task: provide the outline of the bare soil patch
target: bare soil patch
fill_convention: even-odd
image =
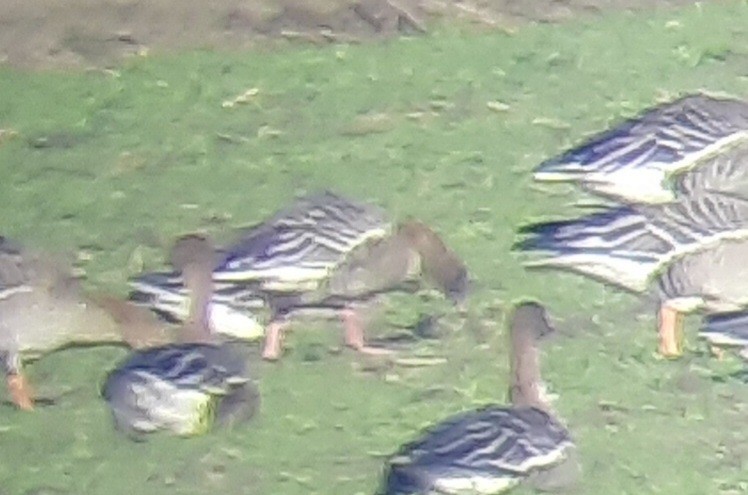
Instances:
[[[156,51],[198,48],[246,49],[271,46],[277,42],[302,42],[306,43],[357,42],[390,38],[397,35],[422,33],[438,22],[459,22],[486,29],[513,30],[527,22],[560,22],[579,16],[593,16],[609,10],[635,10],[670,7],[694,3],[690,0],[208,0],[16,0],[0,2],[0,61],[17,67],[34,68],[99,67],[115,64],[124,57]]]

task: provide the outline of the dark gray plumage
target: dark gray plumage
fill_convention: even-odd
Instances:
[[[544,309],[536,303],[522,303],[515,309],[511,322],[512,353],[511,357],[510,392],[513,406],[491,405],[455,415],[424,431],[414,440],[402,446],[387,460],[381,492],[387,495],[476,493],[474,494],[494,494],[509,489],[529,476],[565,462],[574,445],[567,430],[551,413],[541,394],[538,358],[535,347],[537,340],[551,330]]]
[[[108,375],[102,392],[111,409],[116,426],[122,431],[135,436],[158,431],[164,431],[183,436],[199,435],[209,431],[213,426],[247,420],[255,414],[259,404],[259,395],[247,372],[244,355],[234,351],[227,345],[220,346],[207,344],[174,344],[135,352]]]
[[[559,181],[576,183],[595,193],[634,203],[656,203],[674,200],[675,195],[667,180],[671,176],[702,165],[706,159],[748,138],[748,103],[739,99],[717,97],[695,93],[652,108],[606,131],[595,135],[578,146],[538,166],[533,177],[539,181]]]

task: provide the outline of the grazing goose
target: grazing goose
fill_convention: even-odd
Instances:
[[[32,250],[0,236],[0,360],[6,373],[8,386],[13,402],[22,410],[33,410],[33,392],[22,371],[22,363],[68,345],[97,343],[102,344],[127,343],[135,347],[145,347],[172,341],[175,337],[171,330],[147,311],[115,297],[101,294],[85,295],[66,264],[44,253]]]
[[[218,253],[213,275],[214,289],[209,311],[212,328],[219,333],[241,336],[244,340],[263,335],[264,329],[258,320],[267,307],[268,294],[295,294],[309,290],[316,290],[332,268],[340,262],[348,252],[370,238],[381,238],[392,228],[383,211],[377,207],[356,202],[330,192],[324,192],[299,198],[292,204],[261,223],[242,232],[238,241]],[[131,299],[139,304],[149,307],[177,321],[187,319],[187,293],[179,272],[162,272],[141,275],[131,281]]]
[[[385,495],[474,493],[481,494],[494,494],[507,490],[527,478],[572,460],[570,455],[574,445],[568,431],[553,415],[542,393],[537,342],[540,337],[551,330],[542,307],[534,303],[523,303],[515,309],[511,322],[510,386],[509,391],[511,406],[492,405],[458,414],[426,430],[416,439],[401,447],[386,463],[383,490]]]
[[[264,359],[274,360],[280,358],[282,336],[290,315],[301,309],[316,306],[321,308],[338,306],[346,328],[346,342],[361,352],[379,352],[364,345],[360,320],[354,310],[355,300],[389,289],[419,272],[438,285],[453,299],[463,299],[467,289],[467,273],[464,265],[431,229],[418,222],[409,222],[393,227],[380,208],[348,199],[330,192],[303,197],[266,221],[246,231],[238,242],[223,251],[213,272],[214,294],[211,304],[211,325],[218,330],[224,325],[215,315],[216,304],[227,307],[232,315],[243,314],[254,319],[264,310],[270,309],[270,323],[265,331]],[[184,293],[177,273],[145,274],[133,281],[133,299],[179,319],[184,318],[184,311],[177,315],[173,308],[184,308]]]
[[[221,344],[210,328],[209,305],[212,298],[212,273],[215,263],[215,253],[209,239],[198,235],[188,235],[179,238],[172,249],[171,258],[173,266],[180,271],[189,292],[189,316],[179,331],[178,342],[134,352],[108,375],[102,394],[110,406],[117,428],[137,440],[145,434],[163,430],[181,436],[192,436],[206,433],[215,425],[225,425],[250,419],[256,413],[259,403],[259,392],[249,376],[244,355],[229,344]]]
[[[175,343],[170,345],[135,351],[108,375],[102,391],[103,396],[110,406],[115,424],[119,430],[135,439],[140,439],[145,434],[162,431],[181,436],[193,436],[205,434],[215,426],[227,426],[248,420],[254,416],[258,410],[260,398],[257,388],[249,376],[244,355],[230,344]]]
[[[421,222],[410,220],[399,225],[389,236],[368,241],[355,249],[338,265],[331,270],[328,277],[317,290],[304,293],[290,299],[284,298],[273,302],[277,316],[267,330],[265,351],[263,355],[266,359],[277,359],[281,351],[282,334],[288,320],[288,316],[305,310],[330,308],[338,310],[344,326],[346,345],[362,353],[375,354],[388,353],[388,350],[366,346],[364,325],[357,308],[360,304],[370,304],[379,294],[399,289],[408,290],[420,277],[440,290],[447,297],[460,307],[464,304],[469,287],[467,270],[461,259],[443,243],[438,234]]]
[[[611,129],[594,136],[578,146],[538,166],[534,174],[535,180],[573,182],[595,193],[628,202],[639,203],[661,203],[675,200],[674,190],[665,182],[672,176],[701,165],[705,159],[748,139],[748,102],[731,98],[714,97],[704,94],[693,94],[652,108]]]

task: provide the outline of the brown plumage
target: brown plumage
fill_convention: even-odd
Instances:
[[[345,330],[345,344],[362,353],[385,354],[384,350],[367,346],[364,337],[365,332],[363,320],[357,308],[362,302],[370,303],[381,293],[403,287],[409,282],[424,280],[437,288],[456,304],[462,306],[467,296],[469,285],[467,268],[462,260],[446,246],[440,236],[424,223],[412,219],[402,223],[388,236],[369,240],[352,251],[331,273],[319,290],[303,294],[296,303],[306,307],[333,305],[343,306],[340,314]],[[276,320],[268,328],[263,356],[267,359],[279,358],[284,323]],[[294,312],[293,303],[287,308],[286,312]]]
[[[215,249],[209,238],[198,234],[188,234],[177,239],[172,248],[170,259],[174,269],[181,272],[184,283],[190,294],[190,308],[189,315],[179,333],[181,342],[209,342],[214,339],[210,328],[209,317],[210,302],[213,294],[213,286],[212,273],[215,266]]]
[[[402,224],[389,236],[370,241],[351,252],[347,258],[333,270],[327,282],[317,293],[313,293],[306,297],[307,301],[324,299],[329,296],[352,299],[361,298],[397,288],[413,280],[422,279],[433,285],[456,303],[465,300],[468,288],[468,276],[466,266],[458,256],[446,246],[438,234],[421,222],[409,221]]]
[[[146,308],[140,307],[119,297],[107,294],[97,293],[88,297],[94,304],[106,311],[118,328],[122,341],[130,347],[137,349],[165,345],[178,340],[178,332],[173,326],[164,324],[155,314]]]
[[[188,287],[191,291],[192,317],[182,328],[175,328],[164,323],[148,310],[112,295],[100,293],[86,295],[68,265],[61,260],[47,254],[20,246],[4,238],[0,238],[0,345],[0,355],[13,401],[20,409],[33,410],[33,393],[22,372],[23,358],[37,357],[65,346],[79,344],[126,344],[135,348],[163,345],[177,341],[200,342],[211,340],[212,336],[207,324],[207,303],[212,295],[211,273],[213,266],[206,261],[213,256],[212,246],[204,239],[197,241],[194,235],[177,240],[173,259],[183,272]]]
[[[428,282],[434,285],[443,292],[445,296],[459,304],[463,303],[468,294],[469,282],[467,267],[455,252],[448,248],[440,236],[429,227],[420,221],[410,220],[400,225],[397,235],[407,238],[409,244],[419,255],[422,275]]]
[[[509,393],[511,403],[517,407],[534,407],[548,411],[550,407],[543,398],[541,373],[537,343],[540,338],[554,330],[548,322],[545,309],[539,304],[532,302],[526,302],[516,306],[510,321],[510,361],[511,381]]]

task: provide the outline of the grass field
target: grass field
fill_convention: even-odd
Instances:
[[[746,96],[748,85],[748,3],[715,2],[669,14],[621,14],[593,22],[525,27],[513,35],[446,32],[381,44],[265,53],[198,53],[134,59],[114,72],[26,73],[0,69],[0,149],[2,234],[42,247],[78,252],[90,287],[124,292],[129,274],[158,267],[170,237],[199,228],[227,240],[234,228],[260,220],[299,193],[327,188],[383,205],[397,218],[413,215],[433,225],[466,261],[477,282],[468,319],[445,316],[446,336],[417,348],[449,358],[444,365],[365,371],[351,353],[327,354],[326,347],[338,345],[339,329],[299,323],[288,341],[293,350],[278,364],[255,363],[263,399],[261,415],[245,427],[190,440],[157,438],[133,444],[115,432],[98,390],[104,375],[126,351],[115,348],[76,349],[55,353],[28,366],[28,373],[42,395],[57,397],[56,404],[28,414],[0,404],[0,494],[19,494],[373,494],[384,456],[421,428],[456,411],[505,398],[507,364],[503,316],[513,301],[530,296],[546,304],[561,331],[545,348],[544,374],[559,397],[556,407],[577,438],[583,467],[578,494],[711,494],[748,492],[748,419],[748,390],[727,375],[741,365],[733,358],[717,363],[694,337],[698,318],[689,319],[689,348],[683,360],[657,360],[653,309],[634,297],[570,274],[525,272],[510,249],[517,226],[540,217],[570,215],[579,196],[572,188],[534,186],[529,172],[538,163],[592,132],[665,98],[700,89]],[[450,312],[445,302],[396,298],[389,319],[406,320],[423,308]],[[246,103],[230,103],[246,92]]]

